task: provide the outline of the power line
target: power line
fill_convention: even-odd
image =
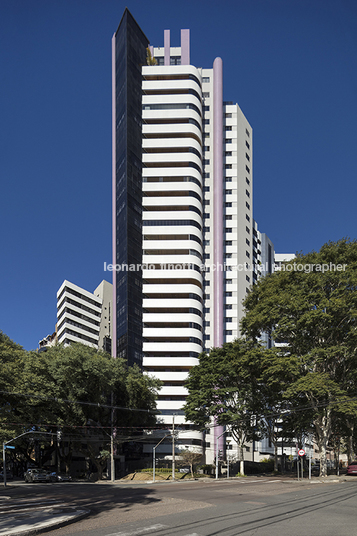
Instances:
[[[86,405],[101,408],[114,409],[131,411],[136,412],[143,412],[147,413],[158,414],[157,410],[144,409],[140,409],[110,405],[98,403],[85,402],[81,401],[77,401],[53,397],[23,393],[18,393],[0,390],[0,393],[9,395],[14,396],[22,396],[28,398],[33,398],[40,399],[46,401],[56,401],[54,402],[73,404]]]

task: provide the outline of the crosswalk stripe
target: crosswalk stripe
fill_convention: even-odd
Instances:
[[[127,532],[122,532],[112,533],[105,536],[135,536],[139,535],[144,534],[151,531],[158,530],[165,528],[169,528],[165,525],[161,524],[156,524],[158,525],[153,525],[149,527],[145,527],[137,529],[133,531]]]

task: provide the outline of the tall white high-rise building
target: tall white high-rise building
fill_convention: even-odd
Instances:
[[[233,340],[239,335],[239,322],[243,315],[242,302],[249,288],[261,274],[258,265],[261,257],[260,236],[253,220],[253,131],[238,104],[223,101],[223,61],[217,57],[209,70],[190,64],[190,30],[181,30],[181,46],[171,46],[169,29],[164,31],[164,46],[153,47],[126,9],[113,41],[113,262],[119,269],[114,274],[114,334],[113,355],[126,357],[129,363],[142,361],[143,370],[163,380],[158,402],[161,421],[167,424],[175,423],[189,430],[182,408],[187,394],[185,383],[189,369],[198,363],[199,353]],[[204,445],[202,436],[191,433],[188,443]],[[143,270],[124,270],[119,267],[139,263]],[[221,432],[216,428],[211,441],[211,450]]]

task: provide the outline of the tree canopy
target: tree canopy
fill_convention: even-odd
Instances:
[[[294,260],[284,264],[282,270],[263,278],[252,288],[245,301],[245,316],[242,321],[242,330],[246,337],[257,342],[262,332],[268,332],[279,346],[276,360],[266,367],[265,376],[273,378],[285,371],[289,378],[289,384],[282,384],[282,396],[298,405],[311,407],[311,417],[313,430],[321,455],[321,474],[326,475],[326,449],[333,430],[333,416],[348,417],[354,421],[356,413],[357,377],[357,242],[344,239],[334,243],[330,242],[324,245],[319,252],[312,252],[306,255],[298,254]]]
[[[65,347],[59,345],[49,348],[44,352],[27,352],[13,342],[4,334],[0,333],[0,362],[1,366],[0,385],[0,429],[4,442],[27,431],[46,431],[55,433],[60,429],[66,437],[66,441],[76,441],[80,443],[82,439],[100,440],[97,448],[103,448],[102,443],[109,440],[111,427],[115,425],[117,438],[124,431],[137,427],[150,427],[156,424],[156,397],[160,382],[153,378],[143,374],[137,366],[128,367],[125,360],[119,358],[115,359],[103,352],[78,343]],[[87,453],[88,456],[95,458],[97,453]],[[112,412],[112,406],[119,408]]]
[[[184,409],[188,420],[203,428],[208,425],[213,417],[217,425],[229,425],[232,436],[240,447],[243,460],[243,447],[245,442],[254,438],[254,429],[251,425],[251,416],[256,415],[260,408],[259,374],[257,372],[260,366],[261,348],[253,343],[239,339],[231,343],[226,343],[220,348],[214,348],[208,353],[201,354],[199,364],[191,369],[186,384],[189,392]]]

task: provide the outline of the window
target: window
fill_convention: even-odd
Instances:
[[[250,258],[250,254],[247,250],[246,252],[246,257],[249,258]]]
[[[246,168],[247,173],[251,174],[250,173],[250,169],[247,165]]]
[[[248,154],[246,152],[245,154],[246,158],[249,162],[250,160],[250,158]]]
[[[250,185],[250,181],[246,176],[246,182],[249,186]]]
[[[226,195],[232,194],[232,190],[230,189],[226,189],[225,192]]]
[[[249,221],[250,223],[250,218],[246,213],[246,217],[247,221]]]
[[[209,192],[210,191],[210,187],[208,186],[204,186],[204,192]]]
[[[225,322],[228,323],[232,322],[232,317],[225,317]]]
[[[210,281],[205,281],[203,282],[204,286],[210,286]]]
[[[225,169],[232,169],[232,164],[225,164]]]
[[[203,149],[205,151],[209,151],[210,150],[210,146],[204,146]]]
[[[249,247],[250,246],[250,242],[246,237],[246,243]]]
[[[250,210],[250,206],[248,202],[246,202],[246,206],[248,210]]]
[[[204,205],[210,205],[210,200],[205,199],[204,201]]]
[[[210,325],[210,321],[204,321],[204,325],[205,327],[209,327]]]
[[[209,219],[210,215],[209,213],[204,213],[203,217],[204,215],[204,219]]]
[[[233,219],[232,215],[225,215],[225,220],[232,220]]]
[[[202,77],[202,83],[206,83],[210,82],[210,77]]]
[[[204,246],[209,246],[210,244],[210,240],[204,240],[203,243]]]
[[[232,335],[232,330],[225,330],[225,335]]]
[[[249,150],[250,149],[250,145],[246,140],[245,142],[246,146]]]
[[[246,276],[246,279],[249,284],[250,282],[250,278],[247,274]]]
[[[210,227],[206,227],[206,225],[203,229],[203,230],[205,233],[210,232]]]
[[[246,134],[249,138],[250,136],[250,134],[248,130],[246,128]]]
[[[181,65],[181,57],[179,56],[174,56],[170,57],[170,65]]]
[[[204,255],[204,259],[210,259],[210,254],[206,253]]]
[[[248,190],[246,190],[246,194],[249,199],[250,195],[250,194]]]
[[[230,279],[225,279],[226,284],[232,284],[232,281],[234,280]]]
[[[204,119],[203,123],[207,125],[210,124],[210,120],[208,119]]]
[[[210,138],[210,133],[209,132],[205,132],[204,134],[204,138]]]
[[[232,182],[232,177],[225,177],[225,182]]]
[[[210,313],[210,308],[206,307],[204,307],[204,312],[205,314]]]
[[[227,156],[232,156],[232,151],[225,151],[224,155]]]
[[[231,291],[227,291],[224,293],[226,297],[232,297],[233,293]]]
[[[225,113],[224,116],[226,118],[232,118],[232,113]]]
[[[233,307],[233,305],[231,304],[226,304],[225,307],[225,309],[232,309]]]
[[[232,207],[232,202],[225,202],[225,207],[229,207],[227,208]]]
[[[223,127],[225,128],[225,131],[232,131],[232,126],[225,125],[227,126]]]
[[[208,92],[203,92],[202,94],[203,98],[209,98],[210,97],[210,93]]]
[[[204,172],[203,177],[206,178],[210,178],[210,173],[208,172]]]
[[[204,111],[209,111],[210,110],[210,106],[206,105],[204,105],[203,108]]]
[[[250,234],[250,230],[249,227],[246,226],[246,231],[249,235]]]
[[[204,335],[204,340],[210,340],[210,335]]]
[[[231,240],[227,240],[224,242],[226,246],[232,246],[233,245]]]
[[[226,139],[224,140],[226,144],[231,144],[232,143],[232,139]]]
[[[208,159],[204,159],[203,162],[204,165],[210,165],[210,160]]]
[[[224,256],[224,258],[232,258],[232,253],[225,253]]]
[[[226,228],[225,231],[227,233],[232,233],[232,228]]]

